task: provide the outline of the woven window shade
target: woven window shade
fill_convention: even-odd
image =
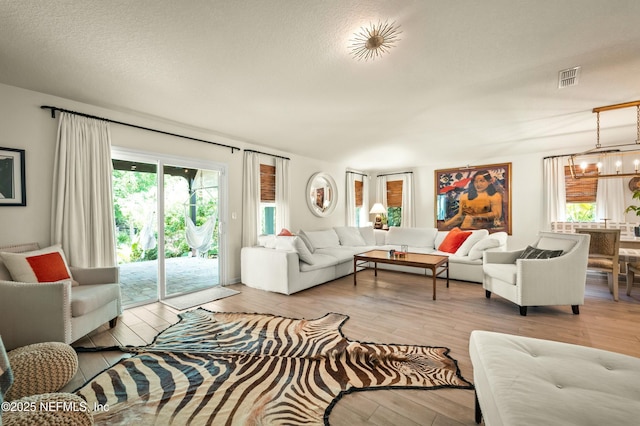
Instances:
[[[275,166],[260,164],[260,196],[261,202],[275,202]]]
[[[387,207],[402,207],[402,196],[403,180],[399,180],[395,181],[387,181]]]
[[[585,175],[593,175],[593,178],[584,178],[576,179],[572,178],[570,168],[569,166],[565,166],[565,179],[566,201],[568,203],[592,203],[596,202],[597,182],[598,184],[597,172],[597,168],[596,164],[588,164],[585,170]]]
[[[361,181],[357,181],[356,179],[355,184],[355,206],[358,207],[362,207],[363,203],[363,182]]]

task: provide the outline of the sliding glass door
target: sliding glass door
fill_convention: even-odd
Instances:
[[[216,286],[222,282],[223,271],[221,267],[224,254],[220,229],[221,200],[224,193],[224,167],[213,164],[206,164],[195,160],[170,158],[149,160],[148,155],[113,150],[113,165],[114,205],[117,230],[117,248],[124,305],[130,307]]]

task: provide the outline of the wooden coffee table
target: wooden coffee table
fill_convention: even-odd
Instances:
[[[354,286],[357,285],[356,276],[358,267],[370,268],[367,264],[374,263],[374,275],[377,276],[377,264],[382,263],[416,267],[421,268],[430,269],[432,273],[433,283],[433,300],[436,300],[436,280],[439,275],[446,271],[446,281],[447,289],[449,286],[449,265],[447,256],[415,253],[407,253],[403,256],[391,256],[388,251],[382,250],[374,250],[354,255],[354,270],[353,274],[354,282]]]

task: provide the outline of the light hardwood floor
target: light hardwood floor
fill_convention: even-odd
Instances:
[[[358,273],[358,285],[354,288],[352,275],[290,296],[256,290],[240,284],[229,286],[242,294],[201,305],[206,309],[223,312],[261,312],[296,318],[317,318],[329,312],[343,313],[350,316],[342,331],[348,339],[371,342],[441,346],[450,347],[450,355],[457,360],[463,377],[473,383],[473,371],[468,350],[469,335],[474,328],[584,345],[640,357],[640,289],[637,283],[630,297],[626,295],[624,280],[621,276],[620,302],[614,302],[608,291],[605,274],[588,275],[585,305],[580,307],[580,315],[573,315],[570,306],[531,307],[526,317],[520,317],[517,306],[495,295],[486,300],[481,284],[452,281],[448,290],[443,280],[439,280],[437,300],[431,300],[431,279],[420,275],[381,271],[376,279],[371,270]],[[353,393],[344,397],[331,412],[330,421],[332,425],[474,425],[474,396],[472,390],[442,389],[438,390],[384,390]],[[73,345],[80,346],[144,345],[151,342],[156,334],[178,320],[177,311],[159,302],[125,311],[117,326],[110,331],[105,325]],[[79,353],[80,369],[66,390],[71,391],[122,358],[121,351]]]

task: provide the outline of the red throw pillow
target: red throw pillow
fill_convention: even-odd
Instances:
[[[293,236],[293,234],[287,229],[285,228],[284,227],[278,235],[279,236]]]
[[[473,232],[467,231],[462,231],[456,227],[451,230],[447,235],[438,248],[439,251],[450,253],[455,253],[458,249]]]
[[[38,281],[39,282],[54,282],[71,278],[69,275],[66,265],[59,252],[54,252],[28,257],[26,259]]]

